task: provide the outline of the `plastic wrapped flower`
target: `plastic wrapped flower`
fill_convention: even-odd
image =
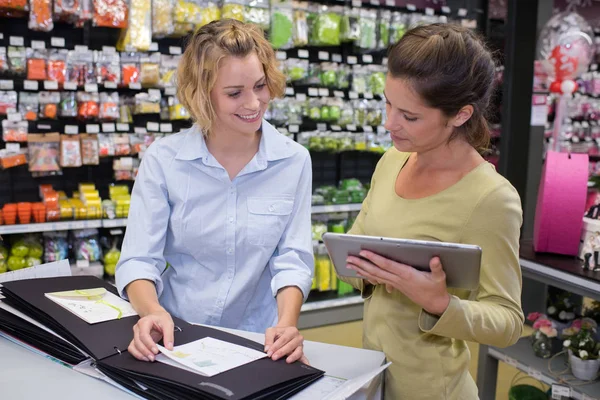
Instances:
[[[552,323],[550,320],[543,318],[538,318],[533,325],[533,328],[537,330],[543,327],[552,327]]]
[[[539,312],[533,312],[528,314],[527,318],[530,322],[534,322],[541,317],[542,317],[543,314]]]
[[[549,338],[552,338],[557,336],[557,330],[551,326],[542,326],[539,330],[541,331],[540,332]]]

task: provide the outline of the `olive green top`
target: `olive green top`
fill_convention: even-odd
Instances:
[[[361,291],[365,299],[363,347],[384,352],[392,364],[386,372],[385,398],[394,400],[439,399],[477,399],[477,388],[468,371],[470,356],[465,340],[500,347],[513,345],[521,335],[524,318],[520,303],[522,282],[519,261],[519,237],[522,220],[521,203],[517,192],[509,182],[495,171],[494,166],[486,162],[475,168],[454,185],[436,194],[420,199],[404,199],[396,194],[395,185],[398,174],[408,159],[410,153],[401,153],[392,147],[380,160],[373,175],[371,187],[350,234],[460,243],[479,245],[482,250],[482,258],[479,289],[475,292],[448,289],[452,296],[449,306],[440,318],[429,314],[396,289],[389,294],[383,286],[373,286],[360,279],[343,279]]]

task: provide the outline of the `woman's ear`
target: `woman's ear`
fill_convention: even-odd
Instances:
[[[474,111],[474,109],[472,105],[467,105],[463,107],[462,107],[456,115],[451,121],[451,125],[457,128],[461,126],[467,122],[472,116]]]

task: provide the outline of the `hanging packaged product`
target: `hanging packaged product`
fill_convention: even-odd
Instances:
[[[354,65],[352,72],[352,91],[359,94],[363,94],[367,92],[367,85],[368,73],[364,66],[358,65]]]
[[[160,114],[160,104],[161,98],[160,93],[153,92],[151,93],[139,93],[135,95],[135,103],[134,114],[138,115],[143,114]]]
[[[134,101],[133,97],[125,96],[120,96],[119,101],[119,116],[118,123],[130,124],[133,122],[132,111],[133,106],[134,108]]]
[[[114,135],[102,134],[98,134],[99,157],[105,157],[114,156],[115,152],[114,143],[112,137]]]
[[[361,9],[360,14],[360,18],[359,22],[360,26],[360,35],[359,39],[354,43],[359,49],[367,51],[374,50],[377,48],[377,11],[368,9]]]
[[[2,139],[6,142],[26,142],[28,133],[28,125],[27,121],[10,121],[5,118],[2,122]]]
[[[67,59],[67,71],[66,82],[72,82],[82,87],[86,84],[91,83],[97,83],[95,73],[93,52],[88,50],[74,50],[68,52]]]
[[[368,106],[365,120],[365,124],[371,126],[379,126],[383,124],[383,115],[381,107],[378,101],[373,100],[368,102]]]
[[[174,22],[173,17],[175,0],[152,0],[152,33],[154,38],[163,38],[170,35],[174,32]]]
[[[97,135],[91,134],[80,134],[82,165],[99,165],[99,144]]]
[[[84,23],[87,21],[91,21],[92,19],[93,9],[92,0],[80,0],[81,2],[81,11],[75,24],[75,26],[79,28],[83,28]]]
[[[160,67],[161,53],[152,53],[141,56],[140,62],[141,60],[140,76],[140,80],[143,88],[151,88],[158,87],[160,80]]]
[[[308,45],[309,41],[308,13],[308,3],[301,1],[294,1],[293,4],[293,45],[296,47],[304,47]]]
[[[59,92],[53,92],[43,91],[39,93],[39,100],[40,108],[39,117],[43,119],[57,119],[58,115],[58,109],[61,98]]]
[[[287,74],[288,81],[295,82],[305,80],[308,76],[309,64],[308,60],[302,59],[290,58],[285,61],[285,65]]]
[[[51,31],[54,27],[52,15],[52,0],[30,0],[30,4],[29,21],[28,25],[29,29],[37,31],[47,32]]]
[[[340,46],[340,30],[341,16],[343,12],[341,7],[337,7],[321,6],[317,16],[312,27],[311,37],[310,41],[312,45],[321,46]]]
[[[321,84],[326,87],[336,87],[337,83],[337,77],[338,63],[321,63],[320,70],[321,68],[320,80],[321,78]]]
[[[390,27],[392,19],[392,12],[389,10],[385,10],[381,9],[378,22],[378,42],[377,47],[379,50],[383,50],[387,49],[390,43]]]
[[[29,172],[46,175],[51,175],[59,173],[61,169],[59,164],[60,152],[60,137],[59,133],[50,133],[46,134],[28,134],[28,141],[29,163]]]
[[[178,64],[181,58],[181,55],[161,55],[160,68],[160,79],[159,86],[162,88],[175,87],[175,78],[177,71]]]
[[[371,71],[370,72],[368,80],[368,90],[375,95],[381,96],[384,94],[385,82],[386,77],[385,74],[385,67],[381,66],[372,65],[367,69]]]
[[[71,244],[76,261],[86,261],[90,263],[100,262],[102,258],[102,250],[99,241],[98,229],[86,229],[84,230],[76,230],[72,231],[72,240]]]
[[[194,31],[196,24],[201,24],[201,15],[202,11],[199,0],[175,0],[174,11],[173,10],[174,29],[173,36],[178,37],[184,36]]]
[[[81,148],[80,144],[79,135],[60,135],[61,155],[60,160],[60,164],[62,168],[71,167],[78,167],[82,166]]]
[[[168,98],[169,120],[187,120],[191,118],[189,113],[185,107],[181,104],[176,96],[171,96]]]
[[[221,17],[223,19],[234,19],[239,21],[244,22],[244,12],[246,1],[244,0],[222,0]]]
[[[270,25],[270,21],[269,0],[250,0],[244,10],[244,18],[245,22],[254,24],[258,26],[265,32],[269,31]]]
[[[126,134],[119,135],[113,135],[114,150],[115,156],[126,156],[131,154],[130,139],[129,140],[130,135]]]
[[[280,1],[277,0],[272,2],[271,7],[271,23],[269,39],[272,45],[276,49],[288,49],[294,47],[293,38],[293,12],[292,3],[286,0]]]
[[[21,114],[22,118],[28,121],[36,121],[38,116],[39,108],[39,100],[38,93],[20,92],[19,95],[19,101],[18,112]]]
[[[134,53],[121,53],[121,73],[122,83],[125,87],[131,84],[140,83],[140,57],[139,53],[132,52]]]
[[[102,92],[99,99],[100,101],[100,107],[99,116],[100,120],[105,121],[116,121],[119,117],[119,96],[118,92]]]
[[[55,232],[43,232],[44,242],[44,255],[43,255],[45,263],[53,262],[63,260],[68,258],[69,249],[69,245],[67,239],[68,231],[59,231]]]
[[[8,111],[12,110],[13,111],[17,111],[18,100],[18,96],[16,91],[0,91],[0,115],[6,115]]]
[[[353,124],[354,120],[354,110],[351,103],[347,102],[343,102],[343,104],[340,110],[340,117],[338,120],[338,125],[342,126],[346,127],[345,126]]]
[[[99,94],[97,93],[78,92],[77,95],[78,110],[77,111],[77,118],[83,121],[94,120],[99,117]]]
[[[7,17],[18,17],[21,15],[18,13],[29,10],[28,0],[0,0],[0,10],[8,14]]]
[[[0,47],[0,73],[4,74],[8,72],[9,70],[8,60],[7,51],[6,47]]]
[[[336,78],[336,82],[335,87],[342,89],[346,89],[350,87],[350,83],[352,72],[350,66],[346,64],[340,64],[337,69]]]
[[[136,155],[144,152],[145,150],[144,137],[146,135],[142,134],[135,134],[129,135],[129,143],[131,152],[131,155]]]
[[[27,79],[32,80],[47,80],[47,66],[48,52],[44,49],[35,49],[27,48]]]
[[[340,38],[342,42],[353,42],[357,41],[360,37],[360,26],[359,22],[360,14],[360,8],[355,8],[345,7],[344,12],[341,19],[340,26]]]
[[[131,0],[129,14],[129,23],[126,29],[122,29],[120,38],[117,44],[118,51],[125,51],[132,48],[138,51],[148,51],[151,45],[152,31],[151,0]]]
[[[221,19],[221,10],[219,6],[215,1],[205,0],[200,0],[201,10],[200,23],[196,25],[196,30],[203,26],[213,21],[217,21]]]
[[[67,118],[75,118],[77,115],[78,106],[77,108],[76,93],[74,92],[61,92],[60,95],[60,100],[58,112],[60,117]]]
[[[398,42],[402,38],[406,32],[406,28],[405,15],[399,12],[393,12],[392,17],[390,28],[390,44],[394,44]]]
[[[98,84],[104,85],[108,83],[110,84],[117,85],[121,83],[121,69],[119,52],[111,51],[103,51],[96,53],[96,75]]]
[[[68,23],[74,23],[78,20],[81,13],[81,8],[82,6],[80,0],[54,0],[54,15],[56,20]]]
[[[54,81],[58,82],[59,88],[62,88],[66,78],[66,62],[68,54],[67,50],[59,49],[52,49],[49,53],[47,65],[47,80]]]
[[[16,76],[24,76],[26,72],[26,48],[22,47],[16,47],[10,46],[7,51],[8,57],[8,66],[10,74]]]
[[[123,29],[128,27],[128,5],[126,0],[93,0],[93,22],[94,26],[101,27],[116,28]]]

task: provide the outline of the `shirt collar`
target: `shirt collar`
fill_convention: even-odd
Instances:
[[[291,139],[283,135],[279,132],[267,121],[263,120],[262,127],[262,134],[257,155],[257,160],[274,161],[287,158],[294,154],[294,147]],[[176,159],[183,160],[193,160],[202,158],[205,162],[209,156],[209,152],[201,130],[194,124],[185,134],[185,138],[181,141],[181,146],[176,155]]]

